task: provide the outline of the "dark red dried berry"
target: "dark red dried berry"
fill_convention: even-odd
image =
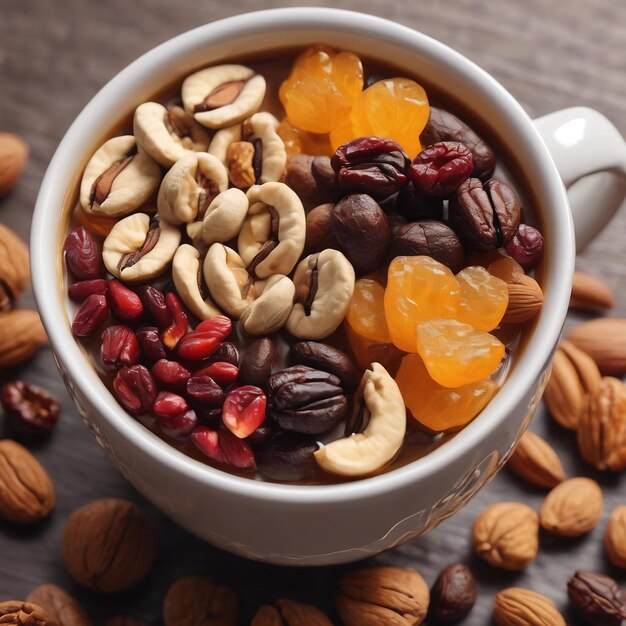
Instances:
[[[183,440],[187,439],[198,424],[198,418],[194,410],[189,410],[170,416],[157,416],[155,421],[164,434],[178,440]]]
[[[168,310],[172,316],[172,321],[170,325],[162,331],[160,336],[163,343],[168,349],[173,350],[181,339],[189,330],[188,319],[181,301],[179,297],[174,292],[168,292],[165,297],[165,302]]]
[[[227,430],[214,430],[204,426],[198,426],[191,435],[191,440],[199,450],[215,462],[241,469],[255,469],[255,464],[254,455],[249,445],[244,441],[236,437]]]
[[[234,344],[229,342],[224,342],[219,347],[206,362],[207,365],[216,362],[227,362],[237,367],[239,363],[239,356],[238,351]]]
[[[50,434],[60,417],[60,406],[57,399],[46,390],[38,386],[18,381],[13,381],[4,384],[0,393],[0,401],[13,430],[18,434],[27,437],[41,437]]]
[[[507,245],[505,249],[507,253],[527,271],[533,269],[542,257],[544,242],[542,234],[534,227],[524,224],[520,224],[518,231]]]
[[[104,279],[90,279],[77,282],[69,286],[68,290],[68,294],[71,300],[78,302],[81,302],[91,295],[105,295],[108,291],[108,281]]]
[[[152,366],[151,371],[155,379],[160,383],[166,386],[176,389],[184,390],[187,382],[192,374],[181,364],[175,361],[168,360],[163,358],[159,360]]]
[[[167,328],[172,324],[173,317],[172,312],[167,308],[165,297],[161,291],[151,286],[142,286],[138,291],[145,310],[148,316],[161,331]]]
[[[152,414],[157,417],[170,418],[190,410],[185,398],[177,394],[169,392],[159,392],[152,406]]]
[[[218,384],[213,379],[208,376],[200,375],[194,375],[187,381],[186,390],[187,395],[192,403],[196,406],[204,408],[217,408],[222,406],[225,396],[224,392]]]
[[[101,355],[101,359],[105,368],[109,370],[116,370],[124,366],[134,365],[139,360],[140,352],[139,340],[132,329],[123,325],[114,325],[105,329],[102,335]]]
[[[160,338],[158,329],[155,327],[144,327],[137,330],[137,337],[141,347],[141,351],[143,355],[148,362],[153,363],[161,359],[164,359],[168,356],[166,350]]]
[[[109,310],[109,306],[104,295],[93,294],[86,299],[78,310],[72,324],[72,332],[77,337],[87,337],[95,333],[107,317]]]
[[[266,396],[260,388],[249,385],[233,389],[227,394],[222,407],[222,419],[227,428],[236,436],[243,439],[255,432],[265,421],[266,413]]]
[[[239,371],[239,367],[226,362],[215,362],[195,372],[194,376],[207,376],[211,378],[219,385],[223,387],[233,384],[237,379]]]
[[[209,336],[216,337],[221,342],[225,340],[232,330],[232,322],[227,316],[219,315],[203,321],[196,327],[195,332],[200,332]]]
[[[466,180],[470,177],[473,169],[473,162],[472,155],[469,149],[461,143],[445,141],[433,144],[421,151],[414,159],[408,171],[410,177],[417,191],[426,196],[434,196],[438,197],[450,195]]]
[[[194,331],[183,336],[178,344],[177,353],[180,358],[191,361],[199,361],[208,358],[216,351],[220,344],[220,340],[214,336],[203,332]]]
[[[109,280],[108,300],[110,304],[112,314],[120,321],[131,322],[137,321],[143,315],[143,305],[139,296],[116,279]]]
[[[141,415],[149,413],[156,398],[158,391],[157,386],[149,370],[145,367],[141,365],[135,365],[122,368],[117,374],[113,382],[113,386],[116,397],[124,409],[132,415]]]
[[[82,280],[93,279],[102,277],[104,273],[100,247],[91,233],[83,225],[69,232],[65,240],[63,250],[65,254],[65,261],[68,269],[77,279]]]

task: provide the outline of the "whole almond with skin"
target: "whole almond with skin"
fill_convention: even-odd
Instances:
[[[17,299],[30,282],[29,256],[27,244],[13,231],[0,223],[0,311],[6,311],[11,309]]]
[[[15,187],[28,159],[28,145],[19,137],[13,133],[0,132],[0,197],[11,191]]]
[[[19,309],[0,313],[0,370],[13,368],[32,358],[37,351],[47,343],[47,336],[37,312],[33,310]]]
[[[523,569],[536,558],[538,550],[539,523],[537,514],[533,509],[526,505],[514,502],[494,504],[488,507],[477,517],[474,523],[472,535],[474,548],[477,555],[495,567],[516,571]]]
[[[346,574],[341,578],[336,599],[336,605],[344,626],[417,626],[423,622],[427,613],[429,602],[429,590],[427,584],[418,572],[412,569],[389,567],[372,567],[359,569]]]
[[[584,408],[588,394],[592,392],[601,380],[601,375],[597,366],[591,357],[566,340],[562,340],[557,349],[552,361],[552,370],[544,394],[544,399],[550,413],[560,425],[569,429],[576,429],[581,414]]]
[[[238,604],[236,596],[233,590],[227,587],[217,586],[210,578],[203,576],[186,576],[175,582],[168,591],[164,599],[163,614],[165,626],[236,626],[238,618]]]
[[[566,623],[551,600],[539,593],[526,589],[513,587],[499,592],[495,598],[493,610],[493,617],[497,626],[566,626]]]
[[[611,513],[605,529],[604,538],[604,546],[608,558],[613,565],[626,570],[626,506],[618,506]]]
[[[74,511],[67,521],[62,540],[62,556],[67,570],[75,582],[83,586],[102,593],[113,593],[132,587],[144,578],[153,565],[156,558],[157,548],[156,534],[150,521],[142,514],[134,503],[121,499],[109,498],[94,501]]]
[[[608,470],[619,471],[626,468],[626,385],[616,378],[604,377],[596,388],[589,396],[579,421],[577,432],[578,447],[582,457],[586,462],[600,470]]]
[[[531,277],[525,274],[516,277],[517,282],[507,282],[509,297],[508,305],[505,313],[501,321],[504,324],[517,324],[525,322],[531,319],[538,313],[542,306],[544,298],[542,289],[536,281]]]
[[[93,626],[84,610],[79,604],[76,599],[63,589],[53,584],[45,584],[36,588],[27,596],[26,600],[39,606],[63,626]]]
[[[45,612],[43,608],[35,604],[27,602],[13,600],[11,601],[0,602],[0,624],[20,626],[63,626],[52,616]]]
[[[250,626],[332,626],[332,622],[318,609],[311,605],[287,599],[280,599],[276,601],[276,607],[269,605],[262,606],[255,615]]]
[[[615,303],[615,295],[611,287],[603,280],[595,276],[582,272],[574,272],[571,296],[569,305],[571,309],[593,311],[611,309]]]
[[[521,438],[507,465],[519,478],[532,485],[545,488],[553,488],[565,479],[565,473],[559,457],[550,445],[544,439],[532,432],[526,432]]]
[[[575,537],[582,535],[592,530],[599,522],[602,514],[603,500],[602,492],[598,484],[594,480],[582,477],[568,479],[556,487],[548,494],[542,503],[539,516],[541,525],[544,529],[558,536]]]
[[[12,522],[19,523],[34,523],[48,516],[54,507],[56,500],[55,490],[52,482],[47,472],[30,452],[18,443],[8,439],[0,440],[0,516]]]
[[[594,360],[602,374],[623,376],[626,372],[626,319],[620,318],[598,318],[581,324],[573,329],[568,336],[568,340],[577,347],[585,352]]]

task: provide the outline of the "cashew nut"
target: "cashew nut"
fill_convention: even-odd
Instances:
[[[198,234],[204,244],[209,245],[215,242],[226,242],[236,237],[241,229],[248,210],[248,200],[245,194],[239,189],[231,188],[217,195],[207,209],[202,223],[202,227]],[[194,229],[190,233],[195,234]]]
[[[166,107],[156,102],[147,102],[139,105],[134,114],[133,132],[139,146],[156,161],[164,167],[169,167],[185,156],[195,151],[200,152],[207,150],[210,140],[209,134],[204,128],[194,121],[193,117],[186,112],[181,107],[175,106]]]
[[[260,171],[257,176],[257,182],[261,184],[280,180],[285,169],[287,157],[284,143],[277,131],[279,124],[278,120],[271,114],[267,112],[260,112],[253,115],[242,124],[242,140],[249,142],[255,146],[255,151],[259,150],[256,143],[260,143],[261,159]]]
[[[105,240],[103,246],[103,260],[108,271],[125,282],[140,282],[155,278],[164,272],[168,267],[179,245],[181,236],[180,231],[175,227],[143,213],[138,213],[129,216],[117,222]]]
[[[354,291],[355,275],[353,267],[341,252],[331,249],[326,249],[319,253],[310,255],[299,263],[293,279],[296,289],[296,301],[286,325],[287,330],[296,337],[307,339],[321,339],[327,337],[338,328],[345,316]]]
[[[207,208],[216,196],[228,188],[228,176],[224,167],[216,157],[207,153],[191,153],[175,163],[165,176],[158,193],[157,204],[159,214],[164,220],[173,224],[188,223],[203,217]]]
[[[227,164],[227,153],[229,146],[233,143],[241,141],[242,131],[242,124],[237,124],[216,131],[209,145],[207,152],[215,156],[226,166]]]
[[[295,292],[295,287],[293,283],[287,276],[276,274],[265,281],[256,281],[255,286],[257,294],[261,294],[243,313],[240,318],[243,330],[250,335],[269,335],[283,327],[292,309]]]
[[[226,314],[234,318],[239,318],[246,309],[256,299],[256,291],[252,278],[247,271],[241,257],[232,249],[220,243],[214,243],[209,249],[204,261],[203,270],[205,282],[213,299]]]
[[[330,443],[314,453],[315,460],[326,471],[344,476],[361,476],[369,474],[379,469],[392,460],[402,445],[406,429],[406,410],[403,398],[396,382],[381,364],[374,362],[364,374],[358,391],[355,396],[355,412],[365,411],[370,414],[364,431]]]
[[[187,77],[182,86],[182,99],[186,110],[201,124],[210,128],[222,128],[240,122],[258,110],[264,98],[266,86],[265,79],[251,69],[241,65],[226,64],[201,70]]]
[[[80,206],[88,213],[103,214],[110,217],[123,217],[136,210],[149,199],[158,187],[161,180],[161,169],[143,150],[138,150],[135,139],[131,134],[110,139],[99,148],[87,163],[80,186]]]
[[[172,277],[177,293],[193,314],[200,319],[208,319],[221,314],[220,310],[213,302],[210,297],[203,295],[204,287],[204,282],[200,265],[200,254],[198,250],[189,244],[183,244],[177,249],[172,262]]]
[[[266,278],[274,274],[289,274],[301,256],[304,246],[306,226],[304,209],[298,196],[285,183],[269,182],[262,185],[255,185],[248,190],[247,194],[249,205],[248,213],[238,237],[238,250],[249,271],[259,278]]]

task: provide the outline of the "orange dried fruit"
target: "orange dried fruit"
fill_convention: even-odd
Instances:
[[[399,367],[401,360],[405,353],[400,350],[392,343],[379,343],[356,333],[347,322],[344,325],[345,334],[350,347],[359,366],[364,369],[368,367],[374,362],[380,363],[393,376]]]
[[[470,325],[477,330],[490,331],[497,327],[506,311],[509,297],[507,283],[492,275],[486,270],[478,265],[473,267],[467,267],[460,272],[456,276],[460,289],[460,304],[457,320]]]
[[[355,283],[355,289],[347,312],[346,319],[355,333],[379,343],[391,343],[392,341],[387,324],[384,307],[384,287],[374,279],[365,277],[358,279]]]
[[[286,118],[281,121],[276,131],[283,141],[287,155],[291,156],[300,154],[304,154],[316,156],[329,156],[333,153],[328,134],[319,134],[309,133],[292,126]]]

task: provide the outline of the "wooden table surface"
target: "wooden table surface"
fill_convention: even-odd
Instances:
[[[49,350],[43,350],[32,363],[10,374],[44,386],[62,398],[63,416],[53,439],[32,449],[52,475],[58,491],[58,507],[49,521],[27,530],[0,524],[0,600],[25,597],[36,585],[52,581],[75,593],[98,625],[119,612],[145,620],[150,625],[161,624],[161,603],[168,586],[180,575],[203,572],[236,589],[241,601],[241,625],[248,624],[258,605],[285,595],[323,607],[338,625],[332,602],[335,582],[346,567],[295,570],[249,562],[214,549],[182,531],[142,499],[110,463],[80,421],[58,375]],[[0,129],[23,135],[31,149],[31,158],[18,188],[0,203],[0,219],[27,238],[33,205],[44,170],[69,123],[103,84],[138,55],[166,39],[204,22],[263,7],[253,0],[204,0],[99,0],[0,0]],[[427,33],[461,51],[499,79],[534,117],[578,103],[594,107],[608,116],[626,135],[626,4],[621,0],[524,0],[439,0],[393,3],[381,0],[308,1],[312,5],[346,7],[386,17]],[[548,438],[560,454],[569,476],[584,474],[601,480],[606,495],[603,522],[590,535],[574,541],[555,541],[542,536],[539,558],[524,573],[514,574],[496,570],[473,558],[469,538],[472,521],[486,505],[505,499],[523,501],[538,508],[544,493],[527,488],[503,470],[466,508],[431,533],[374,559],[377,563],[417,567],[430,585],[443,566],[456,560],[468,563],[476,572],[480,586],[479,600],[464,626],[489,625],[493,595],[504,586],[521,585],[543,592],[565,610],[569,624],[577,623],[566,610],[565,583],[577,567],[609,572],[624,584],[626,576],[610,568],[602,552],[601,537],[606,518],[615,505],[626,504],[625,479],[617,475],[600,475],[579,463],[572,435],[556,427],[541,408],[531,428]],[[75,507],[105,495],[135,499],[158,526],[162,546],[157,567],[138,588],[109,599],[75,588],[64,570],[60,557],[60,540],[65,520]],[[606,278],[617,291],[618,306],[610,315],[626,316],[626,212],[622,211],[578,259],[578,267]],[[272,1],[265,6],[289,6],[290,2]],[[27,294],[21,303],[32,306],[32,296]]]

